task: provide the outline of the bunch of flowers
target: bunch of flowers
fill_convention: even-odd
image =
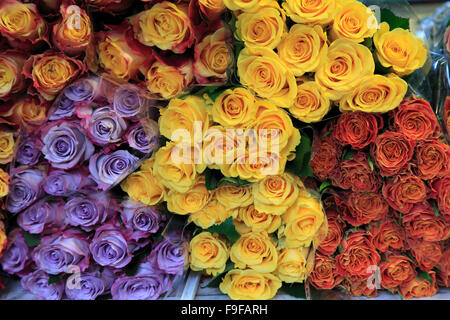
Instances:
[[[351,295],[377,296],[377,289],[387,289],[406,298],[432,296],[438,291],[438,286],[448,287],[450,271],[448,267],[449,256],[448,241],[450,234],[450,193],[450,146],[440,141],[442,134],[436,117],[427,101],[413,97],[402,101],[399,107],[385,116],[359,112],[347,113],[328,123],[317,142],[317,149],[313,153],[310,164],[312,170],[318,179],[333,187],[330,192],[331,196],[325,201],[329,232],[325,241],[319,246],[314,269],[309,281],[317,289],[330,289],[342,285]]]

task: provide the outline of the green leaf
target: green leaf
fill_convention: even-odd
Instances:
[[[439,217],[440,213],[439,215],[439,210],[437,204],[435,200],[430,201],[432,202],[435,216],[438,217]]]
[[[370,49],[371,50],[373,46],[373,38],[367,38],[362,42],[362,46],[363,45]]]
[[[40,243],[40,239],[39,235],[33,234],[28,233],[30,232],[24,231],[23,233],[25,244],[26,242],[27,246],[31,248],[34,247],[38,246]]]
[[[370,156],[368,156],[368,162],[372,172],[373,170],[374,172],[374,165],[372,160]]]
[[[306,292],[305,287],[303,283],[295,283],[291,284],[283,283],[281,290],[287,294],[296,298],[301,298],[306,299]]]
[[[251,182],[244,180],[243,180],[239,178],[227,177],[222,177],[224,178],[220,179],[219,184],[223,182],[223,183],[227,183],[234,184],[240,186],[248,185],[252,183]]]
[[[350,149],[344,149],[344,151],[342,155],[342,160],[351,160],[353,159],[353,155],[355,152],[354,150]]]
[[[207,168],[205,171],[205,185],[207,189],[208,190],[212,190],[216,189],[221,178],[220,175],[220,171]]]
[[[230,217],[222,223],[211,227],[206,230],[207,231],[215,233],[218,233],[226,236],[231,243],[233,243],[237,241],[240,237],[240,235],[236,230],[233,222],[233,218],[231,217]]]
[[[205,86],[196,92],[195,93],[195,94],[200,96],[204,94],[205,93],[209,95],[214,93],[217,90],[221,88],[222,87],[216,86]]]
[[[201,287],[202,288],[207,288],[205,287],[212,288],[218,288],[223,278],[230,270],[234,269],[234,263],[230,261],[228,261],[225,268],[224,272],[221,273],[213,277],[206,285]]]
[[[401,28],[404,29],[409,30],[410,26],[409,19],[407,18],[399,17],[395,15],[392,11],[386,8],[383,8],[380,10],[381,16],[380,15],[381,22],[386,22],[389,24],[390,28],[391,31],[397,28]]]
[[[418,277],[428,281],[431,285],[433,285],[433,281],[430,275],[428,274],[430,273],[424,272],[419,272],[418,275]]]
[[[229,26],[231,30],[233,35],[234,35],[237,29],[236,26],[236,20],[237,20],[235,15],[233,14],[231,14],[231,18],[229,22],[228,23]]]
[[[399,216],[399,220],[398,221],[399,225],[402,225],[402,214],[400,211]]]
[[[328,131],[327,131],[323,134],[322,134],[321,138],[323,138],[329,135],[331,132],[329,129]]]
[[[48,281],[48,285],[50,285],[54,283],[56,283],[62,280],[62,275],[60,274],[56,275],[49,275]]]
[[[300,144],[296,147],[296,155],[295,159],[288,163],[288,169],[298,176],[304,177],[308,176],[310,177],[314,177],[309,165],[311,154],[311,141],[310,137],[302,132],[301,135],[301,140]]]
[[[327,188],[332,185],[330,181],[325,181],[320,185],[319,190],[319,192],[321,192]]]

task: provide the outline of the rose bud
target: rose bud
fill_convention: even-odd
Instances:
[[[398,286],[410,281],[417,276],[416,267],[413,261],[409,258],[405,256],[397,254],[386,254],[386,259],[381,261],[380,266],[381,280],[381,284],[383,288],[388,289],[395,292]]]
[[[133,117],[138,115],[142,112],[143,108],[143,102],[136,91],[125,88],[119,88],[114,92],[113,106],[115,111],[119,116],[128,118],[129,117]]]
[[[431,279],[431,284],[428,279],[417,277],[412,278],[410,281],[406,282],[399,287],[399,291],[402,297],[406,299],[415,298],[431,297],[435,295],[438,291],[437,283],[436,278],[436,272],[431,270],[428,274]]]
[[[331,256],[326,256],[316,252],[315,257],[314,268],[309,277],[310,283],[317,289],[321,290],[328,289],[332,289],[335,287],[343,280],[344,276],[337,272],[336,260]]]
[[[439,142],[435,140],[425,140],[417,143],[415,156],[416,160],[416,172],[417,176],[424,180],[428,180],[437,177],[445,177],[450,175],[450,147],[448,144]]]
[[[438,264],[440,260],[443,255],[443,250],[441,245],[437,242],[425,241],[410,239],[408,239],[408,243],[410,248],[411,248],[411,252],[413,256],[416,260],[419,267],[422,271],[429,271]]]
[[[414,204],[421,203],[427,199],[427,189],[425,183],[418,177],[411,175],[398,175],[390,179],[385,181],[382,191],[384,197],[392,208],[402,213],[409,213]]]
[[[347,113],[340,116],[337,122],[335,129],[332,133],[334,138],[338,140],[343,146],[350,145],[355,149],[362,149],[367,146],[375,140],[379,129],[383,127],[383,122],[382,117],[376,114],[370,114],[359,111]]]
[[[416,99],[406,99],[402,101],[398,108],[393,111],[394,130],[402,133],[410,139],[415,141],[418,140],[423,140],[431,138],[437,138],[440,133],[440,127],[437,119],[429,103],[422,99]]]
[[[194,75],[197,83],[202,84],[220,82],[226,83],[228,77],[227,72],[233,62],[233,57],[231,45],[233,37],[229,28],[227,27],[223,27],[208,35],[198,42],[195,46],[194,62],[193,66],[194,70]]]
[[[422,239],[426,241],[440,241],[448,239],[450,235],[450,222],[444,218],[435,216],[433,209],[429,203],[425,202],[414,205],[409,213],[403,216],[402,223],[409,238]]]
[[[49,201],[43,200],[37,202],[19,214],[17,221],[20,227],[31,234],[50,234],[58,231],[65,227],[62,217],[62,211],[64,203],[61,201],[55,200]]]
[[[75,79],[86,71],[86,68],[83,63],[78,60],[65,56],[63,53],[48,51],[42,54],[32,56],[25,62],[24,71],[25,76],[33,80],[33,87],[44,99],[49,101],[53,100],[66,85]]]
[[[120,212],[122,221],[127,229],[132,231],[131,239],[135,240],[139,240],[141,238],[145,238],[155,233],[159,230],[161,218],[160,219],[159,210],[155,207],[147,206],[142,203],[135,201],[130,199],[121,203],[122,208]]]
[[[103,225],[95,231],[95,235],[90,244],[89,249],[95,262],[102,266],[109,266],[115,268],[122,268],[130,262],[132,258],[131,248],[129,244],[128,233],[126,234],[124,230],[122,230],[120,226],[116,226],[112,221]]]
[[[173,232],[165,237],[161,242],[154,243],[152,251],[149,257],[149,261],[151,262],[155,269],[159,270],[164,273],[169,274],[179,274],[183,272],[188,265],[188,248],[189,244],[182,238],[180,234]]]
[[[49,120],[57,120],[70,117],[74,114],[76,105],[74,101],[70,99],[64,94],[61,95],[61,96],[54,105],[57,107],[53,110],[54,111],[49,113],[50,115]]]
[[[81,272],[85,270],[89,267],[89,251],[88,246],[89,244],[84,234],[77,230],[73,229],[70,229],[58,234],[53,234],[42,238],[39,246],[35,247],[32,253],[32,257],[38,268],[50,274],[56,275],[62,272],[69,273],[71,268],[75,266],[79,268]]]
[[[414,152],[414,147],[415,143],[407,138],[404,134],[397,132],[386,131],[379,135],[378,135],[371,147],[371,155],[379,169],[382,176],[391,176],[397,174],[409,164]]]
[[[389,208],[388,204],[382,196],[378,193],[374,193],[368,192],[364,193],[348,192],[349,193],[344,193],[340,196],[335,197],[338,208],[341,214],[342,219],[354,226],[359,226],[374,221],[382,219],[387,215]]]
[[[347,237],[342,240],[340,253],[336,257],[338,272],[343,275],[355,280],[359,280],[368,279],[371,275],[370,266],[377,266],[380,260],[380,257],[370,239],[370,234],[360,231],[358,232],[350,233]]]
[[[85,10],[81,9],[79,6],[73,5],[63,4],[60,8],[61,19],[53,26],[52,33],[52,41],[55,47],[70,56],[77,56],[85,52],[90,45],[93,46],[93,40],[94,38],[90,19]]]
[[[91,8],[98,11],[107,12],[113,14],[117,14],[129,8],[133,2],[132,0],[86,0],[87,5]]]
[[[12,50],[7,50],[0,53],[0,100],[5,100],[12,96],[10,95],[16,94],[24,90],[26,86],[25,78],[22,74],[22,69],[25,63],[27,56],[22,53],[18,51]]]
[[[315,176],[321,181],[326,180],[337,167],[339,164],[342,152],[342,148],[335,139],[328,135],[320,139],[318,143],[313,145],[313,151],[311,156],[310,165],[312,171]]]
[[[382,252],[393,251],[403,251],[406,247],[406,238],[404,229],[395,221],[391,219],[387,219],[378,223],[373,224],[370,232],[372,235],[372,242],[378,251]]]
[[[80,228],[87,232],[91,231],[100,225],[101,225],[112,216],[114,212],[112,199],[108,199],[107,195],[103,193],[97,193],[90,196],[79,195],[69,198],[63,208],[64,222],[69,225]]]
[[[150,262],[144,262],[139,265],[137,274],[135,276],[127,277],[126,276],[118,278],[111,287],[111,292],[113,300],[156,300],[164,293],[170,289],[172,285],[172,283],[168,275],[155,270]],[[139,287],[139,291],[135,289]]]
[[[39,161],[41,154],[42,143],[35,137],[30,136],[19,143],[19,145],[17,149],[16,154],[15,160],[22,165],[27,165],[31,166],[36,165]]]
[[[370,298],[371,297],[376,297],[377,295],[377,290],[376,286],[370,287],[367,284],[368,281],[365,279],[361,280],[357,279],[353,279],[346,277],[341,284],[341,287],[343,287],[348,295],[355,296],[361,296],[363,295]]]
[[[49,285],[49,275],[41,270],[37,270],[25,276],[21,280],[21,284],[23,288],[27,291],[31,293],[40,299],[45,300],[61,300],[64,290],[64,282],[62,281],[56,282]]]
[[[447,176],[440,179],[434,179],[429,182],[429,184],[431,191],[430,197],[437,199],[437,203],[440,213],[447,217],[450,217],[450,176]]]
[[[35,4],[31,3],[24,3],[14,0],[5,0],[0,3],[0,32],[8,41],[11,46],[18,49],[28,50],[35,46],[39,41],[43,40],[48,42],[48,28],[46,22],[40,15]]]
[[[131,127],[126,135],[126,138],[128,142],[130,147],[144,154],[148,154],[156,150],[159,145],[159,138],[158,125],[154,120],[149,119],[148,123],[141,124],[137,124]]]
[[[18,227],[8,234],[8,244],[4,252],[2,252],[2,256],[0,260],[1,265],[3,270],[10,274],[14,274],[23,275],[27,268],[31,264],[30,253],[31,251],[25,242],[22,231]]]
[[[128,175],[136,169],[138,164],[139,159],[125,150],[118,150],[110,154],[98,153],[91,157],[89,163],[89,168],[91,176],[97,182],[99,189],[105,190],[119,183]]]
[[[57,196],[70,196],[75,193],[81,190],[85,189],[89,189],[95,185],[94,181],[88,177],[88,169],[83,167],[73,171],[53,170],[49,172],[44,182],[43,187],[46,193],[50,195]]]
[[[10,213],[18,213],[29,206],[38,199],[42,191],[41,189],[45,174],[41,170],[32,168],[27,169],[26,167],[20,167],[11,174],[10,192],[7,199],[6,208]]]
[[[1,116],[7,119],[12,122],[17,126],[24,127],[30,131],[34,129],[33,127],[42,125],[46,119],[46,112],[48,107],[48,103],[42,102],[37,98],[25,95],[11,101],[11,107],[8,111],[0,113],[0,117]]]
[[[153,53],[151,49],[140,44],[138,41],[134,40],[130,26],[126,23],[119,26],[108,26],[112,30],[97,32],[96,34],[98,59],[100,67],[108,74],[114,78],[125,82],[131,79],[138,80],[139,69],[153,59]]]
[[[342,241],[345,224],[339,217],[339,215],[337,211],[333,209],[327,209],[326,212],[328,224],[328,230],[326,238],[322,241],[317,249],[319,252],[325,255],[332,255],[336,250]]]
[[[85,161],[91,157],[94,151],[94,147],[87,137],[84,131],[75,123],[70,123],[65,121],[63,122],[54,122],[42,129],[42,140],[44,145],[42,151],[45,157],[53,167],[61,169],[70,169],[79,164]]]
[[[184,53],[187,49],[191,47],[194,42],[194,31],[188,16],[188,6],[184,4],[176,5],[165,0],[164,2],[155,4],[148,10],[143,11],[134,17],[133,24],[134,37],[141,43],[147,46],[155,46],[162,50],[170,50],[178,54]]]

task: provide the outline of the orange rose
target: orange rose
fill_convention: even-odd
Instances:
[[[399,291],[402,296],[407,299],[414,298],[431,297],[436,294],[438,290],[437,285],[436,278],[436,274],[433,270],[428,273],[432,280],[432,284],[426,279],[416,277],[400,286]]]
[[[0,116],[4,117],[18,126],[22,127],[28,125],[38,125],[43,123],[46,119],[46,114],[48,107],[49,107],[47,103],[41,103],[37,98],[29,96],[23,96],[13,103],[11,108],[6,112],[0,114]]]
[[[379,193],[368,192],[364,193],[351,192],[349,193],[344,193],[340,196],[336,196],[336,203],[342,216],[342,219],[354,226],[358,226],[369,223],[369,222],[379,220],[384,218],[388,212],[389,208],[388,204]]]
[[[340,283],[344,279],[343,275],[338,272],[336,264],[336,260],[332,257],[316,253],[315,258],[314,268],[309,276],[309,280],[312,285],[317,289],[332,289]]]
[[[416,152],[415,159],[416,157],[417,166],[416,175],[425,180],[431,179],[435,177],[444,177],[450,175],[450,146],[444,143],[439,142],[435,140],[427,140],[418,142],[416,148]]]
[[[431,193],[430,197],[437,199],[437,203],[441,214],[445,215],[447,218],[450,217],[450,176],[447,176],[440,179],[433,179],[430,183]]]
[[[343,236],[343,232],[345,225],[340,219],[337,211],[333,209],[327,209],[326,212],[328,223],[328,228],[327,237],[321,243],[317,250],[321,253],[325,255],[332,255],[336,250],[340,244],[342,240]]]
[[[381,283],[382,287],[386,289],[393,289],[400,285],[410,281],[416,277],[417,273],[415,270],[415,265],[413,261],[409,258],[402,255],[398,255],[392,254],[386,256],[386,260],[384,260],[380,263]]]
[[[335,129],[332,133],[334,138],[338,140],[343,146],[350,145],[354,149],[363,149],[375,140],[379,129],[383,127],[383,120],[381,116],[376,114],[370,114],[359,111],[350,113],[342,114],[337,121]]]
[[[402,213],[407,213],[410,211],[414,204],[424,202],[427,198],[427,189],[425,183],[419,177],[411,175],[398,175],[390,179],[386,180],[382,190],[384,197],[392,208]]]
[[[337,167],[341,158],[342,150],[341,146],[339,146],[336,140],[329,135],[328,135],[319,141],[317,150],[316,151],[313,144],[313,151],[311,157],[310,163],[310,167],[315,176],[321,180],[326,180],[330,175]]]
[[[25,89],[26,85],[25,78],[22,73],[22,69],[25,63],[26,55],[18,51],[14,50],[4,50],[0,55],[0,99],[5,100],[9,98],[12,94],[18,93]]]
[[[450,285],[450,248],[447,248],[441,258],[437,266],[438,272],[437,270],[437,275],[438,285],[440,286],[444,286],[449,287]]]
[[[437,242],[425,241],[421,241],[410,239],[408,241],[410,248],[411,246],[411,251],[418,264],[419,268],[424,271],[428,271],[438,264],[440,260],[443,255],[442,246]]]
[[[404,229],[398,224],[393,220],[387,219],[379,223],[379,226],[376,222],[369,231],[372,235],[372,242],[377,250],[381,252],[385,252],[389,250],[397,250],[401,251],[405,249],[405,241],[406,241]]]
[[[376,297],[377,295],[377,290],[375,286],[373,288],[369,288],[367,284],[367,280],[354,280],[346,278],[342,283],[342,287],[346,290],[347,294],[354,296],[361,296],[363,295],[370,298],[371,297]]]
[[[426,241],[439,241],[446,240],[450,235],[450,222],[444,218],[435,216],[433,209],[427,202],[415,204],[408,214],[404,215],[403,218],[402,223],[409,237],[416,239],[422,239]]]

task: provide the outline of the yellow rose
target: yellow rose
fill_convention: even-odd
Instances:
[[[4,50],[0,55],[0,99],[7,97],[11,95],[19,92],[25,89],[26,84],[25,79],[22,73],[22,70],[27,56],[18,51],[12,50]]]
[[[248,267],[256,271],[266,273],[272,272],[276,269],[278,258],[278,251],[277,253],[276,245],[271,237],[265,232],[251,232],[242,235],[232,246],[230,252],[230,258],[232,262],[234,262],[236,268],[243,269]]]
[[[183,193],[178,192],[175,190],[169,190],[165,198],[167,203],[167,207],[170,212],[178,214],[183,215],[196,212],[202,209],[206,206],[210,199],[211,195],[210,191],[206,188],[205,184],[205,180],[204,176],[198,176],[195,183],[187,192]]]
[[[391,74],[387,77],[380,75],[370,75],[363,78],[360,85],[351,92],[342,97],[339,103],[340,112],[358,111],[380,113],[384,113],[394,109],[398,106],[403,99],[408,89],[408,85],[404,80],[393,74]]]
[[[305,281],[309,273],[307,267],[307,259],[309,251],[309,248],[285,248],[280,252],[278,262],[277,268],[275,274],[279,279],[287,283],[295,283],[293,282],[301,283]]]
[[[228,209],[233,209],[241,207],[245,207],[253,203],[253,197],[250,185],[240,186],[233,184],[224,183],[219,186],[215,191],[215,195],[218,201]]]
[[[188,10],[187,5],[176,5],[167,1],[154,4],[151,9],[140,12],[134,19],[133,23],[133,27],[135,38],[144,45],[151,46],[155,46],[162,50],[170,50],[176,53],[183,53],[191,46],[194,41],[194,32],[187,13]]]
[[[254,198],[254,202],[255,208],[259,211],[277,215],[281,215],[296,201],[299,193],[299,189],[292,176],[290,173],[286,173],[279,175],[267,176],[262,180],[252,185],[252,190]]]
[[[225,127],[234,127],[245,128],[254,118],[256,112],[255,103],[255,98],[251,92],[244,88],[227,89],[216,98],[211,109],[211,114],[214,121]]]
[[[340,0],[316,0],[312,1],[298,0],[286,0],[282,5],[283,9],[285,9],[286,13],[294,22],[299,23],[314,25],[316,24],[325,25],[331,22],[335,15],[337,4]]]
[[[228,77],[227,72],[233,61],[232,49],[230,47],[232,36],[231,32],[227,27],[223,27],[208,35],[202,39],[199,43],[195,45],[194,64],[193,63],[194,73],[197,83],[201,84],[205,84],[213,82],[226,82]]]
[[[210,121],[205,101],[201,98],[196,96],[189,96],[183,99],[171,99],[167,107],[159,110],[161,115],[158,121],[160,132],[165,137],[174,141],[178,141],[181,139],[186,142],[195,140],[198,144],[201,140],[206,131],[209,127]],[[190,134],[190,138],[184,136],[177,136],[184,133],[180,131],[184,131]],[[201,136],[195,138],[194,133],[196,128]]]
[[[132,199],[143,203],[147,205],[155,205],[160,203],[163,201],[165,193],[167,192],[163,184],[153,175],[152,171],[146,170],[141,170],[131,174],[121,183],[121,187],[123,191],[127,193]]]
[[[0,198],[1,198],[7,195],[9,191],[9,174],[2,169],[0,167]]]
[[[360,2],[354,1],[340,8],[336,13],[333,21],[333,25],[330,34],[332,40],[343,38],[359,43],[363,42],[365,38],[372,38],[378,28],[378,24],[374,14],[370,9]]]
[[[330,110],[331,106],[331,103],[324,90],[316,81],[307,81],[297,86],[297,96],[293,104],[289,109],[289,112],[297,119],[303,122],[309,123],[321,121]]]
[[[260,273],[253,270],[240,270],[236,269],[228,272],[222,281],[219,287],[222,292],[229,295],[230,298],[234,300],[265,300],[272,299],[276,294],[278,290],[282,286],[282,282],[275,276],[269,273]]]
[[[204,16],[208,21],[214,21],[219,19],[222,14],[226,9],[224,2],[224,0],[199,0],[198,2],[200,9]]]
[[[15,144],[13,134],[9,132],[0,131],[0,164],[6,164],[10,163],[13,158],[14,154],[14,146]]]
[[[221,126],[212,126],[207,131],[203,139],[203,161],[210,169],[219,169],[224,165],[235,162],[239,150],[245,150],[245,142],[236,132],[236,130],[226,129]]]
[[[278,5],[275,0],[223,0],[223,1],[225,5],[228,9],[233,11],[237,10],[241,10],[245,12],[253,12],[258,11],[261,7],[274,6],[278,6]]]
[[[189,258],[190,264],[190,268],[195,271],[205,270],[206,273],[214,276],[221,273],[225,270],[226,263],[229,257],[228,247],[226,243],[218,234],[207,232],[202,232],[195,236],[190,242],[189,250],[190,254]]]
[[[376,50],[376,57],[383,67],[392,67],[393,71],[400,76],[408,75],[420,68],[425,64],[427,57],[427,51],[422,40],[410,32],[411,31],[398,28],[390,31],[389,25],[385,22],[380,24],[380,28],[375,35],[373,39]]]
[[[20,126],[24,126],[28,124],[39,124],[46,119],[47,105],[41,103],[37,98],[26,96],[18,99],[8,111],[0,114],[0,116],[7,118],[10,121]]]
[[[233,215],[233,211],[229,210],[214,198],[205,206],[205,207],[198,211],[189,215],[188,221],[193,223],[201,228],[206,229],[214,225],[220,224],[222,223]]]
[[[315,72],[319,66],[326,58],[328,48],[326,32],[318,25],[312,27],[310,26],[300,24],[296,24],[291,27],[288,34],[285,34],[277,48],[278,54],[280,58],[293,72],[295,76],[301,76],[307,72]]]
[[[238,75],[242,84],[252,90],[261,97],[269,100],[278,106],[288,108],[292,103],[297,93],[297,87],[295,77],[291,69],[287,67],[273,50],[266,48],[244,48],[240,53],[237,61]]]
[[[325,89],[327,94],[331,100],[338,100],[344,95],[351,91],[359,85],[364,76],[373,74],[375,69],[375,65],[372,54],[368,48],[362,45],[346,39],[338,39],[330,45],[326,61],[320,66],[315,75],[316,82]]]
[[[238,214],[235,220],[234,219],[234,224],[238,233],[243,234],[253,231],[254,232],[263,232],[272,233],[276,231],[281,225],[281,216],[275,215],[257,210],[253,204],[246,207],[242,207],[238,209]]]
[[[281,14],[279,9],[267,7],[251,13],[242,13],[237,17],[236,26],[236,34],[238,39],[242,40],[247,47],[263,47],[273,49],[279,44],[283,35],[287,30],[284,17]]]
[[[193,80],[192,63],[189,63],[179,69],[172,66],[166,65],[156,60],[150,67],[146,75],[146,81],[147,89],[158,98],[169,99],[178,95],[181,94],[188,84]]]
[[[15,0],[3,0],[0,5],[0,31],[5,37],[15,39],[21,41],[25,41],[27,40],[32,41],[36,40],[44,33],[46,26],[45,22],[39,14],[35,4],[25,4]]]

